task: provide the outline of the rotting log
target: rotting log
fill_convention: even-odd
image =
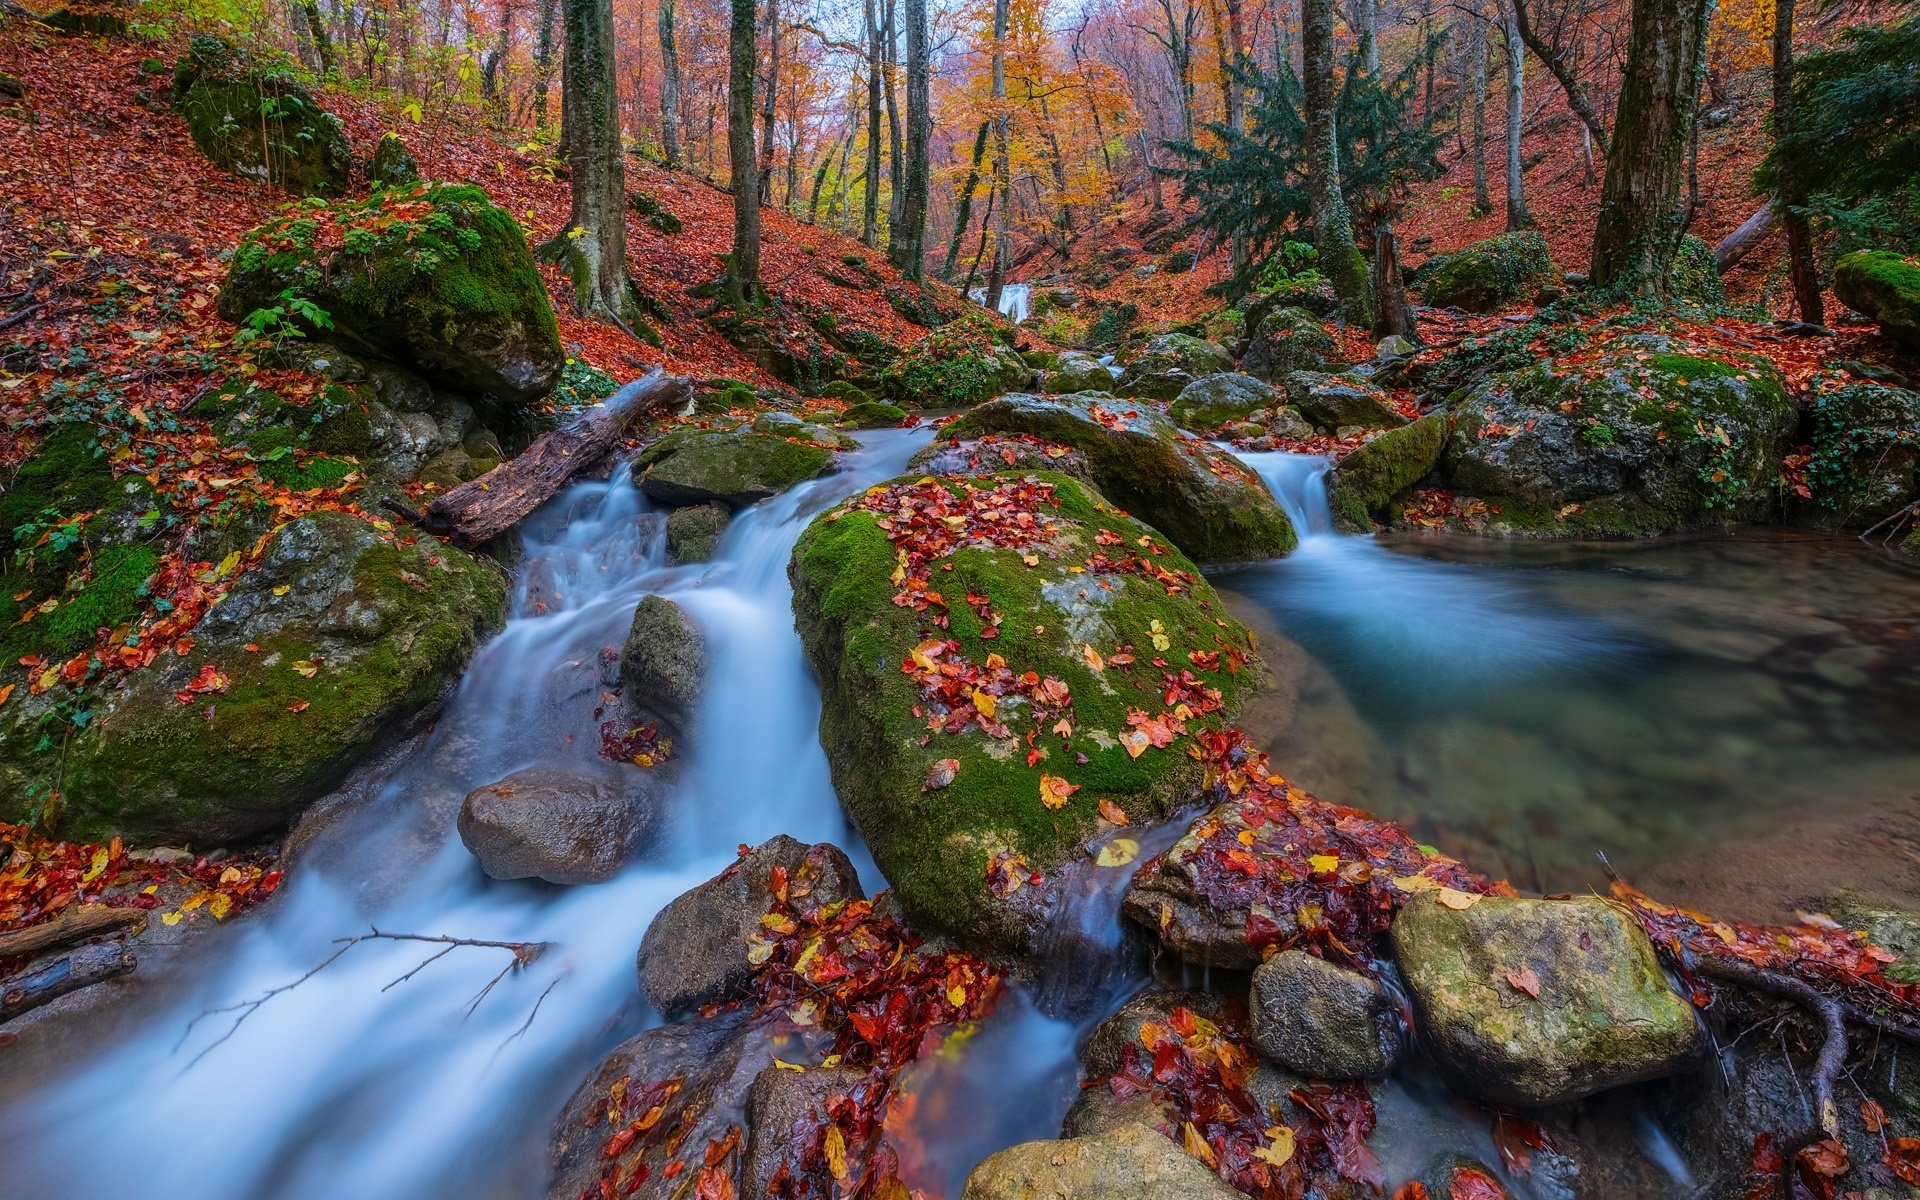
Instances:
[[[526,450],[484,475],[435,498],[416,521],[424,528],[464,546],[482,546],[510,530],[571,481],[604,465],[616,454],[633,422],[648,411],[684,400],[691,392],[690,380],[657,371],[630,383],[568,425],[537,438]]]
[[[4,1023],[74,991],[133,971],[137,964],[133,953],[123,944],[109,943],[83,947],[68,956],[34,969],[0,986],[0,1023]]]
[[[1752,215],[1713,247],[1712,253],[1717,269],[1724,273],[1748,254],[1770,235],[1779,223],[1778,210],[1772,198],[1768,198]]]
[[[52,920],[33,926],[0,934],[0,959],[45,952],[101,935],[141,924],[147,915],[143,910],[95,905],[82,905],[66,910]]]

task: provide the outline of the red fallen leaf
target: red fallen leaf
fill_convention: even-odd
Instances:
[[[1532,1164],[1531,1150],[1551,1150],[1553,1145],[1545,1129],[1535,1122],[1509,1112],[1500,1112],[1495,1119],[1492,1134],[1495,1145],[1508,1171],[1513,1174],[1525,1175],[1530,1173]]]
[[[291,713],[300,713],[308,710],[310,706],[310,702],[303,699],[290,703],[287,707],[287,711]]]
[[[1822,1176],[1836,1178],[1846,1173],[1850,1166],[1846,1148],[1837,1140],[1828,1137],[1800,1151],[1799,1160],[1803,1166]]]
[[[229,678],[223,674],[212,664],[205,664],[197,675],[185,688],[175,694],[176,701],[184,706],[194,703],[194,696],[199,694],[218,693],[226,691],[229,685]]]
[[[1920,1138],[1910,1137],[1888,1139],[1883,1155],[1885,1163],[1901,1180],[1920,1188]]]
[[[1535,973],[1530,966],[1524,964],[1517,968],[1508,970],[1505,977],[1511,986],[1537,1000],[1540,994],[1540,983]]]
[[[1506,1193],[1494,1179],[1477,1169],[1457,1166],[1451,1173],[1448,1186],[1449,1200],[1505,1200]]]
[[[1424,1183],[1416,1180],[1409,1180],[1400,1185],[1393,1193],[1392,1200],[1430,1200],[1430,1194]]]
[[[1868,1133],[1880,1133],[1885,1125],[1885,1112],[1878,1102],[1869,1097],[1861,1100],[1860,1105],[1863,1122]]]
[[[944,789],[954,781],[960,768],[958,759],[949,758],[936,761],[929,769],[922,789],[928,791]]]
[[[1124,810],[1110,799],[1102,798],[1098,803],[1098,811],[1102,819],[1118,826],[1126,826],[1130,824],[1130,820]]]

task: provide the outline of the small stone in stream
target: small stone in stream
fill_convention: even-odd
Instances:
[[[1252,1039],[1260,1054],[1308,1078],[1335,1080],[1382,1078],[1400,1061],[1403,1047],[1401,1020],[1395,1000],[1381,982],[1300,951],[1290,949],[1269,959],[1254,971],[1250,1003]]]
[[[1706,1040],[1691,1005],[1671,987],[1640,924],[1619,906],[1597,896],[1551,901],[1483,896],[1458,909],[1428,893],[1415,897],[1397,915],[1390,930],[1394,952],[1417,1011],[1419,1036],[1444,1073],[1466,1094],[1491,1102],[1538,1108],[1568,1102],[1611,1088],[1677,1074],[1700,1059]]]
[[[1058,1141],[1035,1141],[1013,1146],[986,1158],[969,1173],[960,1200],[1237,1200],[1241,1194],[1221,1181],[1212,1171],[1166,1136],[1143,1124],[1128,1124],[1097,1135]]]
[[[666,534],[668,552],[674,562],[682,564],[703,563],[712,559],[729,520],[728,510],[720,504],[711,503],[690,506],[674,510],[667,519]]]
[[[697,713],[706,666],[705,637],[680,606],[662,596],[652,595],[639,600],[620,658],[620,674],[625,700],[683,730]]]
[[[653,919],[641,943],[637,961],[641,990],[653,1007],[669,1017],[706,1005],[744,997],[754,974],[749,939],[761,931],[761,919],[773,905],[773,877],[777,868],[786,872],[788,906],[798,913],[864,897],[854,867],[842,851],[828,843],[808,845],[781,834],[749,852],[717,876],[675,899]]]
[[[845,1096],[866,1079],[867,1071],[845,1067],[810,1067],[796,1070],[776,1064],[765,1069],[755,1078],[746,1098],[744,1117],[747,1130],[740,1193],[744,1197],[765,1197],[783,1165],[797,1185],[811,1174],[805,1162],[818,1126],[813,1121],[827,1122],[826,1106],[835,1096]],[[813,1170],[819,1172],[820,1195],[830,1194],[830,1180],[824,1163],[815,1163]]]
[[[558,884],[596,884],[614,877],[644,846],[657,821],[673,776],[665,769],[584,770],[568,767],[539,766],[522,770],[467,794],[457,820],[460,837],[490,877],[503,880],[535,878]]]

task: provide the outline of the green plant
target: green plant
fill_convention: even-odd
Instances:
[[[1591,446],[1604,447],[1613,445],[1616,440],[1616,433],[1612,426],[1597,418],[1591,418],[1580,432],[1581,440]]]

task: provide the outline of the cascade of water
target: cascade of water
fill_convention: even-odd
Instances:
[[[998,311],[1016,324],[1026,321],[1030,311],[1031,288],[1028,284],[1008,283],[1003,285]],[[987,288],[976,288],[969,291],[969,298],[982,305],[986,304]]]
[[[540,1195],[549,1117],[598,1055],[637,1022],[633,953],[652,916],[669,900],[723,868],[736,846],[783,833],[860,848],[839,811],[817,735],[818,700],[793,631],[786,563],[805,521],[832,502],[900,471],[926,431],[870,434],[840,472],[738,515],[711,565],[676,567],[666,561],[662,521],[626,475],[576,486],[528,522],[510,623],[477,657],[434,732],[368,803],[343,815],[305,851],[282,894],[255,918],[208,940],[169,980],[157,981],[92,1061],[0,1092],[0,1159],[8,1195],[89,1193],[308,1200]],[[691,769],[673,804],[674,846],[602,887],[565,889],[486,881],[454,833],[453,818],[464,792],[532,763],[594,756],[606,647],[620,645],[637,599],[652,592],[673,597],[703,626],[712,655],[704,715],[688,749]],[[424,956],[417,946],[374,941],[354,946],[322,971],[250,1009],[248,1002],[296,980],[370,925],[386,930],[556,944],[468,1012],[468,1004],[500,967],[498,952],[461,949],[397,984]]]

